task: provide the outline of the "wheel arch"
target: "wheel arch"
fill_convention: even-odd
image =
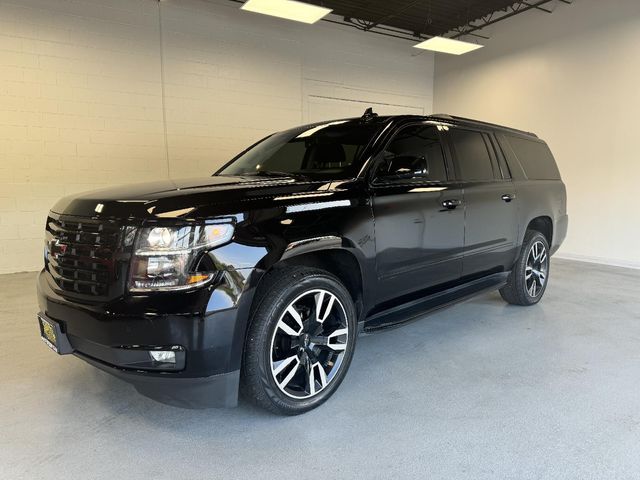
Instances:
[[[270,283],[270,278],[280,270],[289,266],[301,266],[314,267],[327,271],[337,277],[345,286],[352,298],[356,309],[358,324],[364,319],[364,304],[363,297],[365,290],[364,259],[358,258],[359,252],[348,240],[335,236],[322,236],[289,243],[278,255],[271,254],[266,256],[252,268],[246,279],[239,299],[232,343],[231,364],[238,369],[241,364],[244,352],[246,339],[249,332],[253,314],[267,291]]]
[[[330,246],[323,242],[317,249],[302,248],[295,252],[285,253],[279,261],[270,266],[264,273],[260,279],[253,299],[252,312],[264,294],[269,282],[265,280],[271,275],[286,267],[297,266],[315,267],[326,271],[337,277],[344,285],[350,294],[354,303],[359,321],[363,314],[363,293],[364,289],[362,268],[355,254],[348,249],[334,243]]]
[[[553,224],[552,220],[549,216],[543,215],[534,218],[530,220],[524,233],[522,234],[526,234],[526,231],[533,230],[537,231],[543,234],[545,237],[550,248],[552,244],[553,234]]]

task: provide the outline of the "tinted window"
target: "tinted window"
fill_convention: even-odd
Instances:
[[[484,138],[486,138],[491,150],[497,159],[498,165],[503,179],[511,179],[510,171],[503,155],[500,149],[496,143],[496,140],[492,137],[488,136]]]
[[[494,180],[494,175],[491,160],[485,141],[481,133],[467,130],[457,129],[451,129],[450,134],[456,155],[457,162],[461,179],[466,180],[476,180],[480,181],[487,180]]]
[[[531,140],[526,138],[509,135],[505,135],[506,138],[529,179],[560,179],[560,174],[552,154],[546,143],[538,140]]]
[[[286,173],[331,179],[357,175],[360,166],[361,154],[380,127],[380,123],[374,122],[365,124],[358,121],[336,121],[317,125],[298,128],[274,134],[261,141],[237,157],[228,165],[216,173],[220,175],[256,175],[274,173]]]
[[[405,170],[414,172],[416,176],[427,180],[442,181],[447,179],[444,156],[437,130],[434,126],[417,125],[401,129],[384,150],[384,161],[380,168],[388,172]]]

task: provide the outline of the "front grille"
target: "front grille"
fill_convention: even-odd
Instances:
[[[46,269],[59,289],[77,296],[106,297],[113,295],[113,287],[119,276],[119,269],[117,255],[122,238],[123,227],[112,222],[74,217],[56,216],[52,215],[47,219],[46,236],[47,248]]]

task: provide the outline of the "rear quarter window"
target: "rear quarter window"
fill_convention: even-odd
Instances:
[[[528,178],[534,180],[560,180],[560,174],[553,156],[547,144],[542,141],[507,135],[503,136],[509,144]]]

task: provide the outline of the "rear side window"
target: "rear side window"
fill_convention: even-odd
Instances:
[[[458,129],[450,130],[450,136],[456,156],[460,176],[462,180],[471,181],[481,181],[494,180],[494,176],[491,158],[484,139],[482,133],[468,130]]]
[[[560,174],[553,156],[548,146],[544,142],[510,135],[504,135],[529,179],[552,180],[560,179]]]

